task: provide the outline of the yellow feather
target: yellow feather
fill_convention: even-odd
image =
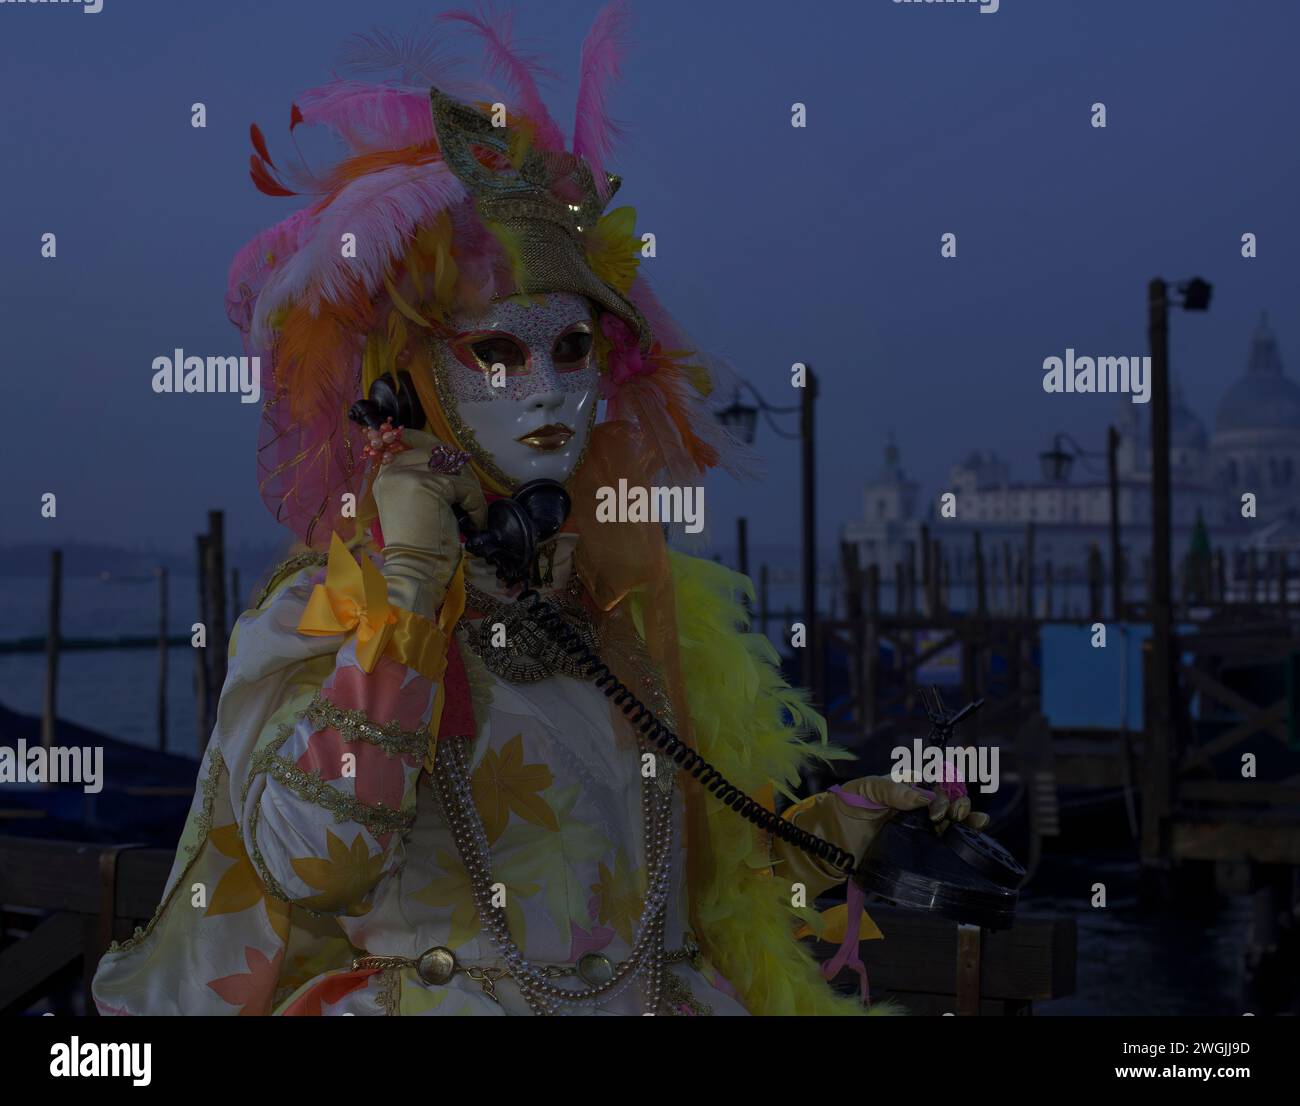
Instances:
[[[671,552],[685,690],[698,751],[735,784],[753,794],[768,785],[790,795],[798,784],[800,767],[813,759],[841,759],[849,755],[826,744],[825,721],[812,709],[804,692],[786,686],[776,667],[776,652],[764,636],[733,629],[749,619],[738,597],[753,593],[750,581],[715,563]],[[750,1013],[765,1015],[852,1015],[895,1013],[889,1004],[877,1004],[866,1012],[855,999],[836,995],[822,978],[814,956],[793,937],[800,914],[791,909],[789,885],[774,877],[763,862],[754,863],[754,827],[717,803],[708,799],[712,874],[708,880],[691,886],[692,911],[702,929],[701,942],[714,966],[736,989]]]

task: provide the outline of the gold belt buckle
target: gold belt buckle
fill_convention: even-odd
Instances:
[[[442,946],[435,946],[422,954],[415,963],[416,972],[422,981],[433,986],[444,986],[449,982],[458,968],[454,954],[450,949]]]
[[[457,963],[454,953],[444,946],[435,946],[422,954],[415,963],[417,975],[425,983],[434,986],[445,986],[458,971],[477,983],[488,997],[499,1004],[500,1000],[494,987],[498,981],[511,975],[509,970],[489,967],[464,966]]]

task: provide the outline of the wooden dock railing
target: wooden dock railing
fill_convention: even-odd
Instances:
[[[18,837],[0,837],[0,1001],[0,1015],[19,1013],[41,998],[67,989],[70,975],[81,969],[89,1013],[95,1013],[89,998],[89,983],[100,958],[112,940],[127,937],[135,925],[151,917],[161,895],[173,858],[172,850],[121,845],[101,845]]]

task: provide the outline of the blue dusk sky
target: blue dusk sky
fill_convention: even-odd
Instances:
[[[1150,278],[1203,276],[1216,286],[1210,313],[1172,317],[1171,362],[1192,407],[1208,421],[1223,390],[1242,371],[1252,328],[1267,309],[1291,374],[1300,373],[1296,259],[1300,246],[1300,145],[1293,113],[1300,102],[1300,6],[1292,0],[1007,0],[991,15],[969,4],[647,0],[634,5],[634,43],[611,103],[627,134],[611,164],[626,180],[620,197],[657,236],[658,257],[643,263],[660,295],[702,347],[726,358],[776,404],[790,404],[789,364],[806,360],[821,375],[819,512],[825,557],[843,520],[862,514],[862,482],[879,470],[886,433],[895,432],[907,470],[937,495],[950,466],[974,447],[997,449],[1022,478],[1058,429],[1100,450],[1116,397],[1044,394],[1042,360],[1051,355],[1145,353],[1145,285]],[[178,348],[207,356],[239,352],[222,301],[230,256],[255,232],[293,211],[295,201],[263,197],[248,180],[249,123],[260,123],[273,151],[285,148],[290,104],[299,93],[332,77],[342,42],[354,31],[427,28],[448,4],[406,0],[107,0],[94,16],[72,5],[0,4],[0,323],[7,393],[0,543],[96,541],[187,550],[209,507],[225,509],[232,543],[274,541],[280,533],[258,497],[253,461],[259,413],[233,396],[155,396],[151,361]],[[750,487],[711,479],[707,503],[714,538],[728,545],[736,514],[748,515],[755,545],[793,545],[798,516],[797,446],[759,427],[768,476]],[[550,58],[558,76],[548,98],[566,131],[572,118],[579,42],[600,6],[597,0],[527,0],[516,7],[519,38]],[[470,38],[447,26],[456,53],[478,57]],[[58,494],[58,519],[40,518],[40,496]],[[1242,233],[1258,234],[1258,259],[1240,257]],[[57,233],[57,261],[39,256],[43,233]],[[957,260],[939,257],[943,233],[957,234]],[[807,104],[807,128],[790,127],[793,102]],[[189,123],[195,101],[207,104],[207,129]],[[1108,127],[1089,125],[1095,101],[1106,103]]]

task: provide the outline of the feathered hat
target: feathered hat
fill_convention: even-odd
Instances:
[[[628,8],[618,0],[601,11],[582,45],[577,111],[571,150],[543,104],[537,80],[546,73],[537,60],[513,48],[511,17],[458,11],[439,18],[470,28],[485,44],[489,72],[504,81],[507,95],[458,81],[427,42],[379,34],[355,37],[344,53],[348,70],[400,70],[400,77],[377,84],[342,78],[306,93],[291,107],[290,127],[324,125],[342,140],[346,154],[328,170],[310,170],[300,155],[292,165],[277,166],[257,125],[252,126],[252,181],[266,195],[315,197],[311,204],[254,238],[234,257],[228,280],[227,311],[262,366],[263,426],[258,451],[260,487],[266,505],[306,544],[321,547],[341,524],[344,492],[361,497],[365,486],[364,435],[347,418],[348,409],[379,375],[410,367],[416,376],[432,339],[445,334],[449,314],[483,308],[493,299],[519,293],[574,292],[588,297],[599,313],[597,345],[607,417],[633,424],[649,472],[686,484],[719,463],[735,472],[738,448],[706,409],[711,377],[637,272],[641,248],[631,207],[604,211],[620,180],[604,171],[615,130],[604,107],[625,46]],[[445,420],[425,402],[434,431],[456,442]]]

